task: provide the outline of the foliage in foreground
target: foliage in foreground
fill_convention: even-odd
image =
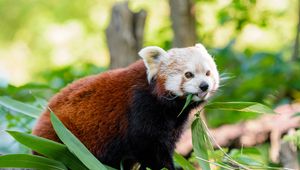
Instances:
[[[95,158],[88,150],[60,121],[52,111],[51,114],[51,121],[55,130],[63,144],[25,133],[7,130],[7,132],[17,141],[29,148],[45,156],[45,157],[27,154],[13,154],[0,156],[0,167],[18,167],[44,169],[66,169],[79,170],[90,169],[95,170],[99,169],[104,170],[114,169],[105,165],[104,165]],[[218,166],[221,169],[234,169],[234,167],[247,168],[248,166],[253,167],[265,167],[262,163],[244,155],[237,153],[229,155],[221,148],[215,152],[213,149],[211,140],[213,140],[205,123],[201,119],[198,112],[192,126],[192,136],[193,146],[196,162],[200,165],[203,170],[210,170],[212,165]],[[209,103],[206,107],[207,109],[224,110],[230,110],[243,112],[262,113],[273,113],[273,111],[267,107],[261,104],[253,102],[217,102],[215,103]],[[0,104],[12,111],[18,112],[36,118],[40,112],[39,108],[5,97],[0,97]],[[175,152],[174,156],[174,160],[177,165],[187,170],[195,170],[194,162],[186,159]],[[188,96],[186,103],[187,106],[191,101]]]
[[[64,144],[62,144],[46,139],[24,133],[13,131],[7,131],[10,135],[14,137],[17,141],[21,143],[35,151],[49,158],[50,159],[43,159],[43,157],[31,155],[24,154],[20,156],[20,154],[15,154],[0,156],[0,167],[18,167],[29,168],[48,169],[52,168],[42,167],[37,165],[50,163],[53,170],[54,169],[68,169],[65,167],[76,170],[81,170],[88,169],[95,170],[102,169],[100,170],[112,169],[105,166],[97,160],[79,140],[69,131],[66,128],[55,115],[54,113],[51,113],[51,121],[54,128],[56,132],[60,139]],[[4,103],[12,109],[18,109],[18,106],[21,105],[25,111],[22,113],[29,113],[31,106],[12,100],[5,101],[1,97],[2,104]],[[12,159],[17,159],[20,161],[8,161]],[[28,163],[24,163],[25,160]],[[34,116],[34,113],[31,114]]]

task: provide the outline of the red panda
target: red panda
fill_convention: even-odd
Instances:
[[[109,71],[99,74],[80,79],[69,85],[51,99],[48,106],[59,118],[70,131],[103,163],[116,168],[119,168],[121,160],[125,168],[129,169],[133,164],[137,162],[141,164],[141,169],[148,167],[154,170],[164,168],[171,170],[175,169],[173,164],[172,155],[174,151],[175,143],[179,138],[190,111],[201,103],[206,100],[218,89],[219,83],[219,75],[215,63],[213,59],[201,44],[197,44],[193,47],[181,48],[176,48],[166,51],[158,47],[153,46],[142,49],[139,54],[142,58],[131,65],[127,67]],[[33,130],[33,134],[56,141],[60,141],[52,127],[48,110],[46,110],[38,120]],[[184,105],[187,94],[193,94],[193,103],[187,107],[179,117],[178,116]]]

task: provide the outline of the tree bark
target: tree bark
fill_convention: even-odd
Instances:
[[[106,31],[106,38],[110,53],[110,67],[113,68],[124,67],[134,62],[139,58],[138,53],[142,46],[143,42],[144,27],[147,13],[143,10],[136,13],[132,12],[128,7],[128,1],[115,4],[112,9],[112,15],[110,23]]]
[[[280,160],[280,162],[283,166],[283,168],[288,169],[292,169],[299,170],[300,168],[300,166],[298,162],[298,159],[296,146],[295,146],[289,142],[282,142],[281,145],[279,158]]]
[[[196,34],[195,20],[194,9],[194,5],[193,0],[169,0],[170,9],[171,15],[172,26],[174,34],[173,45],[173,47],[184,47],[191,46],[195,45],[197,39]]]

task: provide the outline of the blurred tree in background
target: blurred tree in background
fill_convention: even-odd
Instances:
[[[149,1],[129,0],[129,8],[135,12],[144,9],[147,13],[144,36],[144,46],[155,45],[167,49],[177,46],[184,46],[195,41],[206,45],[215,58],[221,73],[232,78],[225,83],[214,100],[223,101],[255,101],[264,103],[273,107],[285,103],[300,102],[300,78],[299,45],[299,2],[295,0],[190,0],[186,1],[190,10],[176,8],[176,3],[183,7],[179,0],[155,0]],[[76,79],[86,75],[95,74],[107,69],[110,61],[105,35],[105,30],[108,26],[111,18],[111,8],[117,1],[55,0],[49,1],[27,0],[0,0],[0,96],[5,95],[37,105],[43,103],[62,87]],[[31,119],[9,112],[4,108],[0,108],[0,129],[15,128],[30,132],[33,123]],[[233,123],[255,117],[257,115],[232,112],[221,113],[211,112],[207,116],[208,122],[211,127],[216,127],[223,124]],[[11,139],[2,135],[0,146],[0,153],[15,152],[20,149],[18,145],[10,145]],[[185,27],[190,30],[193,39],[182,45],[176,38]],[[176,12],[183,12],[193,18],[190,22],[175,22],[177,16]]]

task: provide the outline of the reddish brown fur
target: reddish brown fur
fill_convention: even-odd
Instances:
[[[154,93],[158,96],[162,96],[166,95],[166,90],[164,86],[164,84],[166,80],[167,79],[163,76],[158,76],[156,79],[156,84]]]
[[[100,144],[104,144],[108,141],[117,136],[121,136],[126,132],[128,120],[125,114],[132,97],[132,88],[137,85],[143,87],[148,85],[144,63],[140,60],[126,68],[114,70],[81,79],[71,84],[62,90],[49,101],[49,106],[65,125],[76,137],[80,139],[83,143],[93,154],[97,155],[105,151],[105,146]],[[37,123],[33,131],[33,134],[53,140],[59,141],[51,125],[49,115],[49,111],[45,111],[37,122]]]

